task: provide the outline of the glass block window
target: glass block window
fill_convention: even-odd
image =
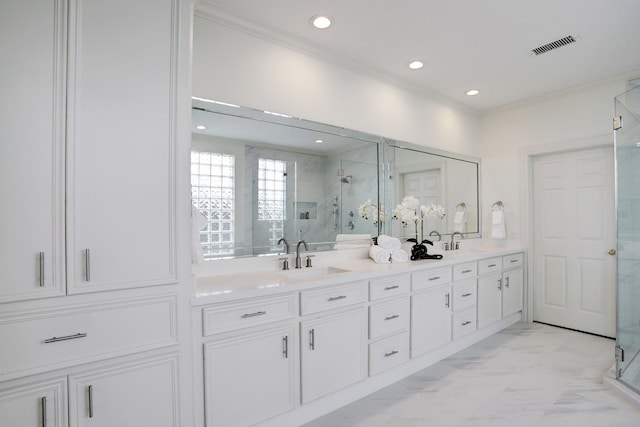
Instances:
[[[234,200],[235,156],[231,154],[191,151],[191,176],[192,202],[196,207],[207,219],[207,226],[200,231],[200,240],[205,258],[213,258],[226,255],[232,255],[235,243],[234,230],[235,207]]]
[[[284,228],[284,222],[286,219],[286,161],[260,158],[258,165],[258,221],[268,221],[269,243],[273,250],[279,250],[275,243],[283,236]]]

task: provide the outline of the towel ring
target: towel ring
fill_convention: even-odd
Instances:
[[[504,206],[502,202],[503,201],[498,201],[494,203],[491,208],[492,211],[497,210],[502,210]],[[498,208],[499,209],[494,209],[494,208]]]
[[[460,202],[456,207],[456,211],[466,211],[466,204],[464,202]]]

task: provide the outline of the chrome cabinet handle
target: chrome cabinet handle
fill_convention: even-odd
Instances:
[[[463,297],[467,297],[472,295],[472,293],[467,293],[460,295]]]
[[[463,270],[462,273],[464,274],[472,272],[472,270],[470,269],[465,269],[467,270]]]
[[[43,252],[39,252],[39,286],[44,288],[45,284],[45,253]]]
[[[246,313],[241,316],[241,318],[249,318],[254,317],[261,316],[266,314],[266,311],[257,311],[259,312],[250,313]]]
[[[348,297],[344,295],[342,295],[340,296],[332,297],[328,298],[328,302],[329,300],[330,302],[340,300],[345,299]]]
[[[311,350],[315,350],[315,332],[313,328],[309,330],[309,342],[310,348]]]
[[[496,264],[490,264],[489,263],[488,268],[491,268],[496,267]]]
[[[509,263],[515,263],[519,261],[517,259],[513,259],[509,261],[511,262]]]
[[[502,279],[498,279],[498,290],[502,290]]]
[[[283,339],[283,355],[286,360],[288,357],[288,336],[284,336]]]
[[[505,287],[508,288],[509,288],[509,279],[508,275],[505,279]]]
[[[428,281],[432,281],[437,280],[441,278],[440,276],[433,276],[435,277],[430,277],[429,276]]]
[[[390,320],[392,320],[400,317],[399,315],[395,314],[384,318],[385,321]]]
[[[392,351],[384,354],[384,357],[389,357],[399,353],[399,351],[394,350]]]
[[[92,385],[89,385],[88,388],[88,404],[89,418],[93,418],[93,390]]]
[[[445,296],[445,304],[446,308],[449,308],[450,306],[450,295],[448,292]]]
[[[91,275],[90,272],[90,249],[85,249],[85,279],[88,283],[90,280]]]
[[[77,333],[77,334],[59,337],[54,337],[47,339],[43,341],[45,344],[63,341],[77,339],[87,337],[87,333]]]
[[[462,323],[461,326],[465,326],[471,323],[471,321],[466,321]]]
[[[42,421],[41,425],[42,427],[46,427],[47,423],[47,419],[46,400],[46,396],[45,396],[41,398],[41,409]]]
[[[399,285],[393,285],[395,286],[385,287],[384,290],[386,291],[395,289],[399,288]]]

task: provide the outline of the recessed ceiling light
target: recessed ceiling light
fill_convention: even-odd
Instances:
[[[417,60],[415,61],[411,61],[413,62],[409,63],[409,68],[413,70],[416,70],[421,68],[424,66],[423,62]]]
[[[480,93],[480,91],[475,89],[471,89],[466,92],[466,95],[470,96],[474,96]]]
[[[311,18],[310,21],[313,26],[318,29],[325,29],[331,26],[332,24],[332,18],[328,16],[324,15],[318,15]]]
[[[203,125],[198,125],[197,124],[196,129],[200,130],[204,130],[207,129],[207,126]]]
[[[324,141],[321,139],[316,139],[315,142],[317,144],[322,144]]]

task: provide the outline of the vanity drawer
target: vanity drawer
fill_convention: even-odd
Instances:
[[[301,315],[305,315],[347,306],[365,302],[367,301],[367,282],[358,282],[310,291],[303,291],[300,296],[301,306]]]
[[[106,301],[98,303],[58,306],[58,307],[3,314],[0,318],[0,341],[3,349],[0,353],[0,377],[7,378],[12,374],[36,372],[42,368],[49,370],[176,344],[176,334],[177,304],[175,295],[163,297]]]
[[[409,274],[382,278],[380,279],[370,280],[369,284],[370,286],[370,300],[372,301],[384,298],[401,295],[409,293],[411,279]]]
[[[482,275],[485,274],[501,270],[502,268],[502,257],[492,257],[494,258],[483,259],[478,261],[478,274]]]
[[[453,318],[453,341],[460,338],[475,331],[476,329],[476,311],[475,307],[460,312],[454,313]]]
[[[473,261],[455,265],[453,267],[453,281],[458,280],[466,278],[473,277],[477,275],[477,262]]]
[[[370,306],[369,329],[369,338],[374,339],[392,333],[401,331],[409,328],[410,322],[410,301],[408,297],[387,303]]]
[[[462,309],[466,307],[472,307],[476,305],[477,299],[477,284],[476,279],[471,279],[463,281],[454,283],[453,290],[453,309],[458,310]]]
[[[504,268],[506,269],[514,267],[518,267],[523,265],[523,261],[524,255],[523,253],[516,253],[518,254],[507,255],[502,257]]]
[[[445,284],[451,282],[451,267],[442,267],[413,273],[411,276],[412,290],[415,291],[438,285]]]
[[[409,360],[409,333],[406,332],[369,345],[369,375],[372,376],[391,368],[406,362]]]
[[[203,336],[209,336],[214,334],[232,330],[255,326],[264,324],[293,318],[295,314],[295,293],[285,295],[273,298],[258,298],[241,302],[222,304],[206,307],[202,309],[203,321]]]

